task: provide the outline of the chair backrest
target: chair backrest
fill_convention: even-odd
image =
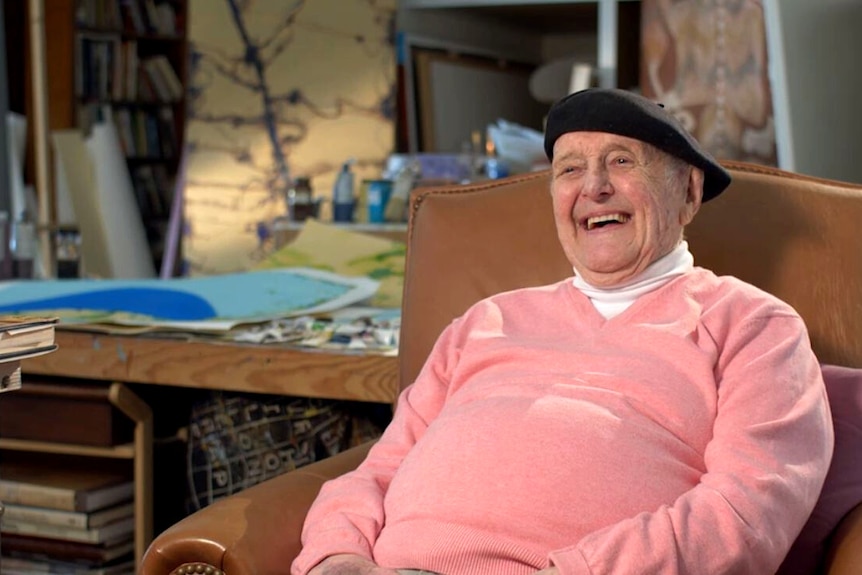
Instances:
[[[822,362],[862,368],[862,263],[860,252],[862,225],[862,186],[814,178],[775,169],[737,162],[727,163],[734,182],[721,196],[703,206],[686,233],[696,264],[722,274],[734,275],[772,293],[794,306],[807,322],[815,352]],[[540,172],[469,185],[414,190],[411,201],[399,358],[401,387],[413,381],[441,330],[480,298],[508,289],[550,283],[572,275],[572,270],[558,243],[551,208],[548,172]]]

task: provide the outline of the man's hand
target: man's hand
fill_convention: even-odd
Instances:
[[[397,571],[383,568],[378,566],[369,560],[361,556],[346,554],[340,554],[328,557],[322,561],[310,571],[308,575],[398,575]]]
[[[558,568],[554,567],[551,567],[544,569],[535,573],[534,575],[559,575],[559,571]]]

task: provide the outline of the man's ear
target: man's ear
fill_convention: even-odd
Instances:
[[[699,210],[702,202],[704,178],[704,172],[700,169],[695,167],[691,167],[688,179],[686,191],[685,203],[680,212],[680,223],[684,226],[688,225],[693,219],[695,215]]]

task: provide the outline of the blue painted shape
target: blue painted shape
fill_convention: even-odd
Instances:
[[[122,312],[145,315],[170,320],[204,320],[216,317],[216,310],[200,295],[173,289],[140,287],[127,287],[125,288],[108,288],[56,296],[24,300],[4,305],[0,303],[0,312],[14,313],[29,312],[37,312],[41,310],[77,310],[96,311],[109,313]]]
[[[167,321],[241,320],[276,317],[331,301],[350,292],[353,287],[337,279],[325,279],[297,269],[271,269],[203,277],[160,279],[77,279],[12,281],[0,282],[0,312],[13,313],[47,311],[61,315],[62,310],[101,313],[126,313]]]

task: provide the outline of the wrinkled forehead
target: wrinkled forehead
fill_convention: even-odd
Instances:
[[[614,151],[627,151],[647,160],[651,160],[666,154],[654,146],[646,142],[625,136],[605,132],[587,131],[573,131],[561,135],[554,144],[554,154],[552,164],[577,159],[583,160],[593,158],[600,158]]]

